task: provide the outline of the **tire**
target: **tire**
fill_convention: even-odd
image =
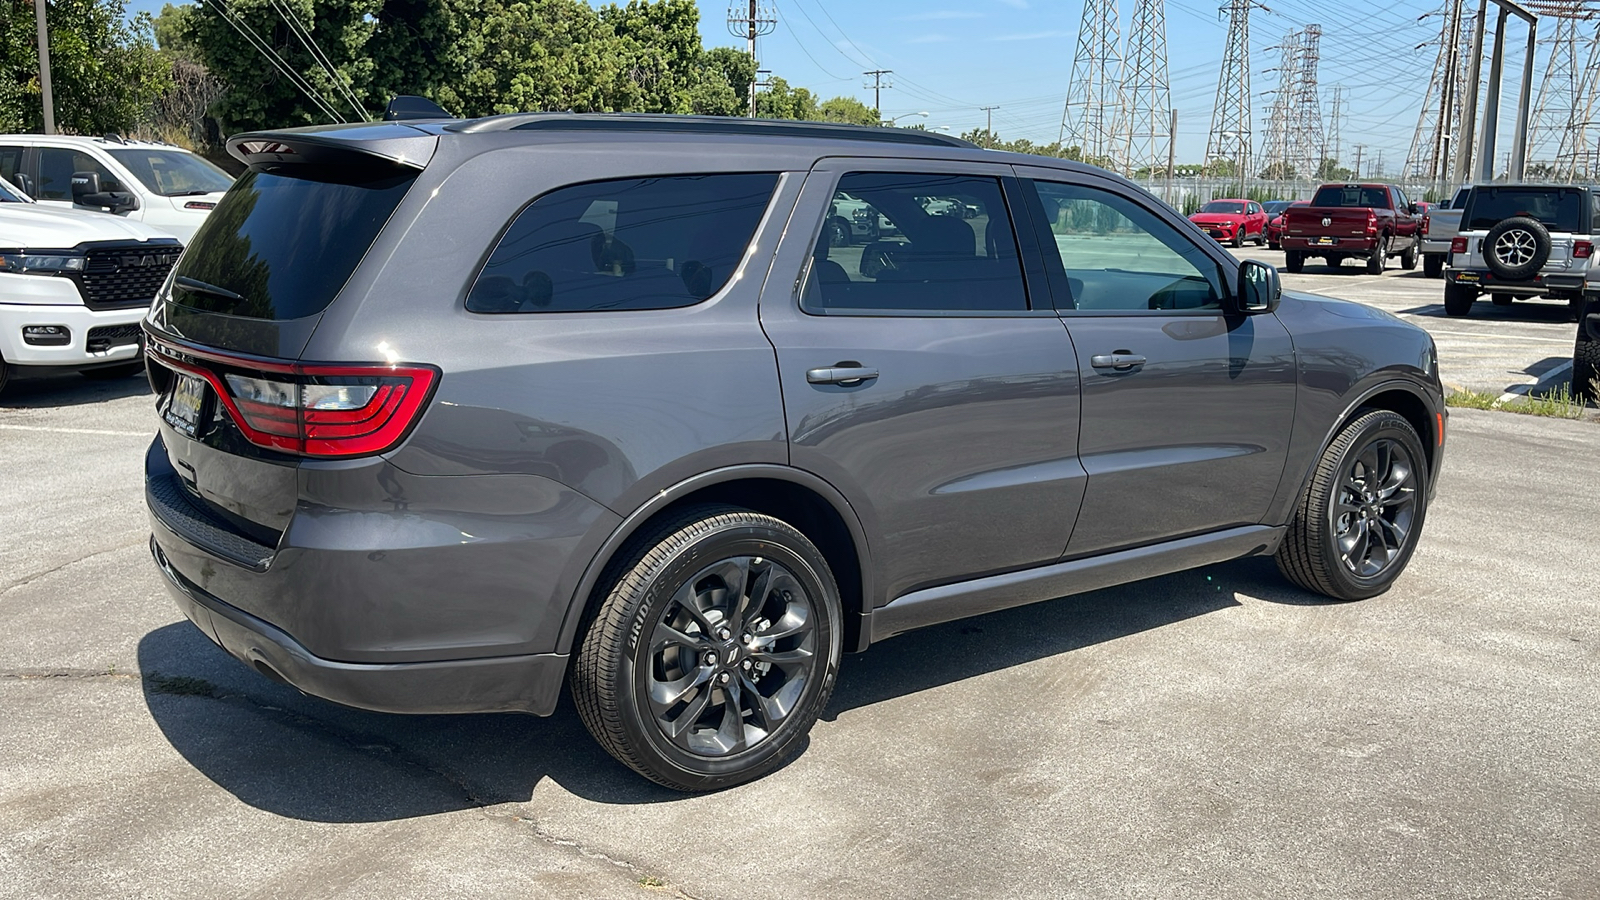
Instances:
[[[1489,229],[1483,240],[1485,262],[1495,276],[1506,281],[1529,281],[1538,273],[1549,259],[1552,245],[1548,230],[1539,220],[1524,216],[1516,216],[1497,223]]]
[[[1268,241],[1268,249],[1276,251],[1281,249],[1281,243]]]
[[[825,227],[827,231],[827,247],[840,247],[847,246],[851,243],[852,233],[850,226],[841,219],[834,218],[829,220]]]
[[[803,534],[777,518],[730,506],[697,506],[664,521],[633,539],[607,569],[608,593],[582,643],[572,672],[572,693],[582,721],[603,748],[628,767],[663,786],[685,791],[716,790],[760,778],[795,758],[833,689],[842,647],[842,617],[838,589],[824,557]],[[750,592],[759,592],[764,602],[745,607]],[[670,705],[657,701],[663,692],[676,692]],[[743,619],[738,628],[722,628],[735,616]]]
[[[1243,225],[1235,233],[1234,237],[1231,243],[1232,247],[1237,248],[1243,248],[1245,241],[1245,229]]]
[[[1304,262],[1304,255],[1299,251],[1290,250],[1285,252],[1285,268],[1287,272],[1298,274],[1303,270]]]
[[[1345,426],[1321,455],[1274,557],[1282,574],[1299,587],[1340,601],[1368,599],[1386,591],[1407,565],[1422,530],[1426,512],[1428,464],[1420,438],[1405,417],[1388,410],[1370,410]]]
[[[1502,293],[1495,293],[1491,295],[1491,301],[1493,305],[1501,307],[1506,307],[1511,305],[1514,300],[1513,295]]]
[[[1444,257],[1438,254],[1426,254],[1423,258],[1424,275],[1429,278],[1439,278],[1443,276],[1444,261]]]
[[[95,380],[116,380],[130,377],[144,373],[145,369],[143,361],[85,369],[79,371],[83,377]]]
[[[0,395],[3,395],[10,377],[10,365],[0,358]]]
[[[1418,263],[1419,251],[1414,241],[1413,244],[1404,251],[1401,257],[1401,264],[1403,269],[1407,271],[1414,271]]]
[[[1590,340],[1580,324],[1580,329],[1574,350],[1572,380],[1572,395],[1590,400],[1600,400],[1600,358],[1600,341]]]
[[[1367,257],[1365,265],[1367,274],[1376,275],[1382,274],[1387,267],[1389,240],[1388,236],[1383,236]]]
[[[1447,315],[1455,317],[1467,316],[1477,296],[1475,291],[1452,282],[1447,282],[1444,287],[1444,305]]]

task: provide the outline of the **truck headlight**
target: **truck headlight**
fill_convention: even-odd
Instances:
[[[87,259],[81,255],[65,253],[46,253],[0,250],[0,272],[16,273],[58,274],[84,271]]]

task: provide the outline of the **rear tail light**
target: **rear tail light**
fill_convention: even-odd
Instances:
[[[1458,236],[1451,239],[1450,253],[1455,254],[1464,254],[1468,252],[1467,241],[1465,237]]]
[[[1430,216],[1425,213],[1420,224],[1421,233],[1425,235],[1429,233]]]
[[[1366,233],[1369,235],[1375,234],[1377,229],[1377,218],[1375,212],[1369,209],[1367,213]]]
[[[147,351],[157,363],[204,378],[243,436],[256,446],[316,458],[343,458],[380,454],[396,446],[413,426],[439,377],[436,369],[421,365],[280,363],[176,347],[152,340]]]
[[[1573,258],[1578,259],[1587,259],[1591,257],[1593,252],[1593,243],[1589,241],[1580,241],[1574,241],[1573,250]]]

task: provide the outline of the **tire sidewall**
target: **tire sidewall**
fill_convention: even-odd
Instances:
[[[837,588],[822,554],[798,533],[744,522],[711,530],[678,550],[629,603],[629,631],[617,677],[619,719],[632,745],[649,751],[671,780],[701,790],[728,786],[756,779],[785,763],[798,750],[833,689],[842,652],[842,618]],[[721,559],[745,555],[766,557],[786,567],[802,584],[812,599],[817,617],[818,641],[828,654],[819,677],[814,678],[776,733],[753,748],[727,757],[711,759],[690,754],[673,744],[657,727],[644,696],[648,689],[646,679],[650,667],[648,634],[679,587],[703,568]]]
[[[1365,599],[1385,592],[1407,567],[1425,524],[1429,475],[1427,458],[1420,439],[1413,428],[1399,414],[1389,413],[1370,418],[1356,439],[1347,445],[1336,461],[1335,470],[1341,477],[1334,479],[1331,495],[1317,498],[1318,531],[1330,564],[1327,569],[1339,588],[1339,595],[1354,599]],[[1411,456],[1415,470],[1415,510],[1406,543],[1399,558],[1377,575],[1370,578],[1363,578],[1350,571],[1341,560],[1337,544],[1336,521],[1333,500],[1343,476],[1354,458],[1374,442],[1383,439],[1393,439],[1402,443]]]
[[[1509,281],[1527,281],[1540,271],[1549,259],[1552,245],[1548,229],[1538,220],[1523,215],[1502,220],[1489,229],[1484,238],[1484,259],[1487,266],[1497,277]],[[1525,264],[1514,267],[1502,261],[1496,252],[1496,245],[1500,237],[1513,230],[1524,230],[1532,236],[1535,244],[1533,257]]]

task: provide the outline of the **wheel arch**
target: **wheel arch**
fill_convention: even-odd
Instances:
[[[1424,447],[1430,486],[1437,473],[1436,462],[1440,457],[1440,421],[1444,413],[1432,410],[1424,391],[1413,382],[1402,379],[1389,379],[1368,387],[1348,402],[1333,424],[1322,437],[1310,465],[1298,483],[1293,497],[1298,497],[1303,493],[1314,474],[1316,465],[1338,434],[1352,421],[1365,412],[1377,409],[1389,410],[1403,416],[1416,431]]]
[[[858,515],[843,494],[826,481],[804,470],[775,464],[754,464],[722,468],[697,475],[660,491],[621,521],[593,556],[567,605],[555,652],[570,654],[604,598],[599,594],[601,578],[616,555],[628,548],[629,540],[648,525],[687,506],[704,503],[723,503],[742,507],[784,520],[807,536],[827,560],[838,584],[844,621],[844,646],[847,651],[863,651],[871,637],[863,622],[873,593],[867,535]]]

